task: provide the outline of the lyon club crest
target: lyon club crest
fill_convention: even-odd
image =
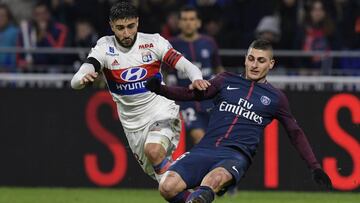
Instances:
[[[152,57],[151,52],[143,52],[142,55],[142,61],[146,63],[152,61]]]

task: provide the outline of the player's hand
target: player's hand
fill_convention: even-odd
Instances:
[[[312,176],[314,180],[317,184],[321,186],[325,186],[328,189],[332,189],[332,184],[331,180],[327,174],[320,168],[319,168],[312,170]]]
[[[83,85],[84,85],[94,82],[97,77],[98,77],[98,73],[96,72],[90,72],[92,73],[88,73],[81,79],[80,84]]]
[[[145,86],[146,88],[152,92],[158,93],[160,90],[161,85],[161,81],[158,77],[154,76],[154,77],[149,78],[146,83]]]
[[[206,80],[202,80],[198,79],[199,80],[194,80],[192,84],[190,86],[189,84],[189,89],[191,90],[196,89],[202,91],[202,90],[206,90],[211,84]]]

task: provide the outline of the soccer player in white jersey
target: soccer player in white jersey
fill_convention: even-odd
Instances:
[[[192,87],[200,90],[204,90],[210,85],[207,81],[202,79],[201,71],[178,52],[171,47],[170,43],[158,34],[147,34],[138,32],[139,19],[136,8],[127,1],[122,1],[112,6],[110,13],[110,26],[115,35],[102,37],[97,43],[88,56],[87,62],[82,65],[71,81],[72,88],[77,89],[81,89],[96,79],[100,71],[103,73],[106,79],[109,91],[117,105],[118,114],[129,144],[135,156],[145,172],[152,177],[159,181],[162,174],[167,170],[171,162],[170,158],[173,151],[178,144],[180,127],[179,108],[174,102],[163,97],[150,92],[145,87],[146,80],[155,75],[161,78],[160,69],[161,62],[166,63],[170,66],[179,70],[185,71],[192,82]]]

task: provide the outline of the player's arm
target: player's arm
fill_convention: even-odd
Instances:
[[[84,88],[87,84],[94,82],[97,77],[98,77],[98,73],[100,69],[100,64],[97,60],[93,58],[89,58],[87,62],[81,65],[80,69],[77,72],[73,77],[71,81],[71,87],[74,89],[80,89]],[[97,62],[91,62],[91,60],[95,60]]]
[[[146,84],[146,88],[155,93],[163,96],[169,99],[175,100],[178,101],[187,101],[196,100],[198,101],[210,99],[215,97],[220,90],[221,89],[224,78],[222,75],[217,75],[217,76],[208,82],[211,84],[206,90],[202,91],[200,91],[196,89],[192,89],[185,87],[173,86],[169,86],[163,85],[162,86],[160,77],[155,76],[149,79]]]
[[[84,88],[87,84],[94,82],[102,68],[104,64],[103,62],[105,59],[105,52],[102,48],[106,43],[106,38],[102,38],[98,40],[97,45],[93,48],[88,56],[87,61],[83,64],[82,64],[80,68],[77,72],[73,77],[71,81],[71,87],[74,89],[80,89]]]
[[[158,39],[157,42],[163,49],[159,50],[159,52],[161,56],[162,62],[164,62],[168,67],[177,69],[178,70],[186,73],[186,74],[191,81],[193,87],[199,90],[204,90],[210,86],[209,82],[205,80],[203,80],[202,74],[199,68],[186,59],[182,54],[173,49],[169,41],[158,35]]]
[[[285,95],[281,93],[279,106],[278,113],[276,117],[281,122],[285,129],[289,137],[292,144],[298,152],[300,154],[301,158],[305,160],[308,166],[312,170],[314,180],[320,185],[324,185],[328,188],[332,188],[332,184],[330,179],[326,173],[322,170],[321,166],[317,160],[310,145],[306,136],[296,121],[294,117],[291,113],[288,101]]]
[[[164,61],[169,66],[186,73],[188,77],[192,82],[192,87],[193,87],[199,90],[204,90],[210,86],[209,82],[205,80],[203,80],[202,74],[199,68],[193,64],[178,52],[174,49],[172,48],[168,50],[163,59],[163,63]]]

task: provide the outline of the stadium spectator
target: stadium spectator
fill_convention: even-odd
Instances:
[[[75,21],[75,36],[73,40],[74,40],[72,44],[74,47],[78,47],[87,48],[95,46],[98,39],[98,35],[95,30],[91,23],[87,20],[80,20],[82,19]],[[85,62],[86,60],[86,54],[81,52],[78,56],[73,59],[74,63],[74,67],[77,71],[80,68],[81,64]]]
[[[173,47],[180,52],[189,60],[194,64],[201,69],[203,78],[207,80],[214,76],[214,74],[223,71],[223,67],[221,66],[220,57],[218,53],[218,48],[214,39],[209,36],[198,33],[201,26],[201,21],[197,10],[191,6],[185,6],[180,9],[179,14],[179,24],[180,34],[176,37],[169,40]],[[195,144],[199,142],[205,133],[205,129],[207,125],[209,117],[208,111],[213,107],[212,103],[210,101],[196,102],[191,101],[189,102],[179,102],[181,112],[185,123],[186,129]],[[187,87],[190,85],[190,81],[188,80],[185,72],[172,70],[167,77],[167,83]]]
[[[279,18],[276,16],[264,16],[260,21],[255,31],[256,38],[266,40],[272,43],[273,49],[278,48],[278,44],[280,40],[281,37],[280,24]]]
[[[161,31],[161,33],[160,33],[165,39],[169,39],[178,35],[179,33],[178,23],[179,19],[178,14],[176,11],[170,11],[168,15],[167,14],[166,23],[162,26]]]
[[[152,33],[156,32],[160,32],[161,30],[162,25],[166,22],[166,18],[169,11],[176,10],[179,6],[183,4],[183,2],[182,1],[172,0],[138,0],[139,15],[143,17],[140,19],[141,29],[144,31]]]
[[[281,0],[277,9],[276,12],[280,19],[280,24],[281,36],[279,44],[279,49],[289,50],[293,50],[295,45],[296,36],[297,30],[302,22],[304,13],[304,10],[300,0]]]
[[[69,45],[68,29],[66,25],[53,21],[52,17],[47,5],[42,2],[38,2],[35,6],[33,10],[33,21],[23,21],[21,24],[21,35],[19,39],[19,45],[25,48],[46,47],[57,48],[61,48]],[[48,70],[49,66],[54,66],[66,63],[67,62],[66,57],[58,54],[56,55],[52,54],[40,53],[34,54],[20,54],[18,57],[18,66],[25,68],[30,68],[34,66],[41,67],[45,72],[50,71],[58,71],[55,67]]]
[[[160,66],[161,62],[167,63],[173,68],[180,70],[185,71],[193,83],[191,84],[197,89],[203,89],[207,88],[208,82],[202,79],[202,75],[200,70],[178,52],[171,47],[170,43],[158,34],[147,34],[138,32],[139,19],[136,7],[132,5],[127,1],[122,1],[112,6],[110,13],[110,26],[115,35],[102,37],[97,43],[88,56],[88,61],[82,65],[71,81],[71,86],[75,89],[82,89],[88,84],[94,81],[98,76],[98,72],[102,72],[106,79],[109,90],[118,108],[118,114],[129,144],[134,154],[145,173],[158,181],[170,165],[171,161],[171,154],[176,147],[179,139],[180,124],[179,115],[179,107],[172,101],[152,93],[147,90],[144,85],[146,79],[160,72]]]
[[[102,35],[110,34],[112,32],[108,28],[108,26],[104,26],[102,22],[107,21],[108,12],[111,2],[115,1],[117,0],[55,0],[45,0],[46,4],[49,5],[52,14],[54,19],[58,21],[67,25],[71,33],[75,33],[75,22],[79,20],[84,19],[88,20],[94,27],[97,32]],[[93,11],[96,10],[96,13]]]
[[[161,81],[154,77],[148,80],[146,87],[156,93],[171,99],[183,101],[213,99],[216,106],[212,111],[206,135],[202,139],[199,144],[186,153],[170,167],[161,180],[159,188],[161,195],[170,202],[175,203],[183,202],[192,203],[208,203],[214,200],[215,193],[220,195],[225,193],[229,188],[237,185],[248,169],[254,157],[265,127],[274,119],[279,120],[283,125],[293,145],[312,172],[314,180],[319,184],[331,188],[332,184],[330,179],[320,166],[304,133],[291,113],[287,99],[284,93],[272,86],[266,79],[267,74],[274,66],[273,52],[270,42],[262,40],[255,40],[249,47],[245,60],[245,73],[240,75],[227,72],[218,75],[210,81],[211,85],[206,91],[191,90],[184,87],[172,87],[161,85]],[[190,194],[186,189],[196,188],[194,192]]]
[[[14,17],[13,17],[12,13],[9,8],[6,4],[0,4],[0,47],[16,47],[17,42],[17,38],[19,30],[15,23]],[[0,72],[15,72],[16,70],[16,54],[14,53],[1,53],[0,56]]]
[[[327,51],[336,50],[340,48],[341,43],[337,31],[336,33],[335,23],[328,14],[328,12],[324,6],[323,2],[320,0],[315,0],[310,2],[306,11],[305,16],[305,21],[303,25],[299,28],[296,42],[299,42],[295,48],[305,51]],[[315,55],[308,60],[306,59],[302,60],[299,62],[303,68],[313,68],[319,69],[322,65],[322,63],[330,63],[330,58],[325,57],[324,60],[320,55]]]

